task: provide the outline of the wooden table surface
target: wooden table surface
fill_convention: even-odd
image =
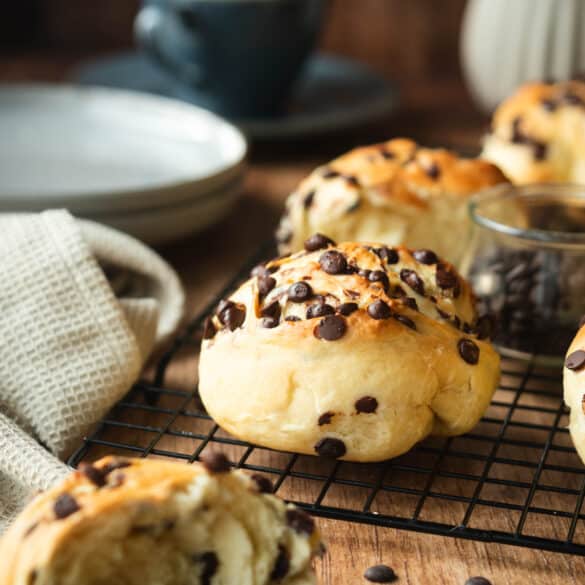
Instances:
[[[208,302],[252,251],[272,233],[286,195],[310,169],[353,146],[399,135],[411,136],[425,144],[448,144],[471,148],[477,147],[485,122],[474,110],[461,84],[455,80],[424,84],[405,84],[402,88],[403,107],[398,116],[362,130],[322,139],[315,138],[294,144],[256,145],[251,149],[249,171],[244,195],[228,218],[207,232],[164,247],[159,251],[180,273],[188,293],[188,314],[193,315]],[[425,585],[432,583],[463,584],[470,575],[484,575],[495,585],[514,584],[548,585],[585,583],[585,562],[582,558],[502,545],[481,543],[358,524],[321,520],[320,525],[328,546],[328,555],[316,562],[321,584],[341,585],[365,582],[361,576],[367,567],[382,562],[393,566],[402,584]],[[79,58],[56,54],[42,55],[0,56],[0,81],[63,80],[67,71]],[[179,364],[179,370],[168,372],[171,378],[177,380],[190,376],[193,367]]]

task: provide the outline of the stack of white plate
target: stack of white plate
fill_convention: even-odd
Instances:
[[[142,93],[110,89],[59,85],[0,85],[0,212],[37,211],[53,208],[68,208],[74,215],[111,225],[154,245],[179,238],[200,230],[219,220],[229,209],[241,192],[245,168],[246,142],[241,132],[228,122],[200,108],[173,100]]]

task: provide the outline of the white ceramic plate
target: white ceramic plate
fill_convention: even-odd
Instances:
[[[241,193],[243,186],[243,175],[220,189],[201,197],[196,197],[189,201],[184,201],[177,204],[157,209],[96,215],[76,214],[77,216],[105,224],[127,233],[151,245],[158,245],[182,238],[202,230],[219,221],[231,208]]]
[[[74,212],[88,216],[120,209],[142,209],[181,203],[193,207],[195,197],[203,196],[228,184],[242,173],[247,147],[243,134],[228,122],[198,107],[162,97],[114,89],[60,85],[0,85],[0,211],[32,211],[65,206]]]

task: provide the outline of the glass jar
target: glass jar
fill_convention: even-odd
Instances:
[[[462,265],[462,272],[471,282],[479,300],[480,310],[492,314],[496,320],[495,342],[505,355],[529,359],[535,354],[540,362],[557,363],[562,359],[585,313],[585,186],[552,184],[537,184],[524,186],[501,185],[478,194],[470,202],[470,213],[473,227],[471,242]]]

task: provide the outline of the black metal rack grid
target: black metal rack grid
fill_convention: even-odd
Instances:
[[[403,456],[378,464],[359,464],[273,451],[237,440],[220,429],[203,410],[194,384],[201,325],[206,315],[240,282],[259,259],[270,256],[266,246],[187,327],[158,362],[151,382],[140,382],[117,404],[68,461],[74,467],[83,459],[94,459],[106,453],[172,458],[193,463],[206,448],[220,448],[231,456],[237,467],[264,473],[273,480],[276,492],[318,516],[488,542],[495,542],[585,556],[585,514],[581,512],[585,493],[585,469],[574,451],[567,429],[568,415],[562,401],[560,371],[541,369],[532,362],[504,360],[501,384],[484,418],[472,432],[462,437],[428,439]],[[193,365],[193,378],[177,382],[169,379],[170,365],[179,359]]]

